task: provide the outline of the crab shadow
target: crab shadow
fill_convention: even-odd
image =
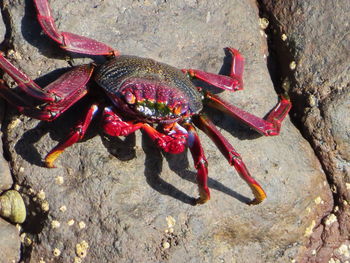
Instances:
[[[145,175],[147,183],[155,190],[164,195],[168,195],[187,204],[196,205],[196,199],[188,195],[174,186],[165,181],[161,176],[163,163],[164,159],[168,162],[169,168],[174,172],[182,179],[192,183],[196,185],[196,173],[188,170],[189,164],[187,156],[187,148],[183,153],[177,154],[170,154],[160,151],[147,136],[143,136],[142,147],[146,155],[145,162]],[[208,177],[208,187],[222,192],[238,200],[243,203],[248,203],[250,199],[225,186],[216,180]]]
[[[187,169],[193,164],[190,164],[187,155],[187,150],[180,154],[168,154],[163,152],[156,147],[146,134],[142,134],[142,147],[145,153],[145,160],[144,175],[149,186],[161,194],[170,196],[186,204],[195,205],[195,199],[161,178],[162,166],[165,159],[168,162],[169,168],[183,180],[196,184],[196,173]],[[15,145],[15,151],[25,160],[29,163],[36,166],[45,167],[43,159],[44,152],[48,149],[37,151],[43,146],[39,141],[47,134],[49,134],[50,139],[56,141],[61,141],[65,139],[81,114],[81,109],[85,107],[89,98],[85,98],[73,106],[53,122],[39,121],[36,126],[26,131]],[[98,135],[101,137],[103,144],[109,153],[121,161],[125,161],[133,159],[136,155],[135,148],[135,134],[132,134],[122,139],[118,137],[112,137],[107,135],[102,132],[99,126],[99,117],[97,116],[96,120],[91,124],[84,137],[79,143],[86,141]],[[249,202],[249,199],[229,188],[212,178],[208,178],[208,187],[222,192],[244,203]]]

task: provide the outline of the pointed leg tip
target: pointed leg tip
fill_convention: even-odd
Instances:
[[[206,203],[209,199],[200,197],[196,199],[195,200],[195,205],[201,205]]]
[[[54,162],[44,161],[45,167],[48,168],[58,168],[52,163]]]
[[[195,204],[198,205],[204,204],[208,201],[210,200],[210,193],[208,188],[206,189],[204,189],[200,188],[199,191],[200,197],[195,200]]]
[[[51,152],[45,157],[44,162],[46,167],[49,168],[56,168],[56,165],[55,167],[54,163],[57,158],[62,152],[61,150],[56,150]]]
[[[266,200],[266,195],[265,191],[261,188],[261,186],[257,184],[252,184],[251,186],[250,184],[253,193],[255,197],[253,200],[248,203],[248,205],[255,205],[260,204],[265,198]]]
[[[260,200],[256,198],[253,199],[253,200],[247,203],[249,206],[252,206],[260,204],[263,200]]]

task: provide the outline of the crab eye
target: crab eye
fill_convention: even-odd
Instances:
[[[129,91],[128,90],[125,94],[125,99],[128,104],[134,104],[136,102],[136,98],[134,94]]]

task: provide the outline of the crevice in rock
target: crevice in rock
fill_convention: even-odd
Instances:
[[[292,121],[305,139],[309,142],[317,157],[327,178],[328,185],[331,190],[333,197],[333,206],[331,211],[325,211],[322,218],[313,229],[313,233],[310,237],[307,247],[310,251],[306,251],[304,255],[301,255],[305,261],[311,260],[311,248],[317,247],[317,251],[327,246],[329,249],[329,244],[332,240],[327,243],[328,236],[327,232],[332,232],[327,225],[327,220],[331,214],[339,214],[338,208],[343,206],[342,202],[342,198],[336,190],[331,188],[337,185],[331,169],[325,162],[320,151],[318,151],[311,134],[303,123],[307,113],[305,109],[310,106],[310,98],[313,94],[306,94],[301,91],[300,83],[297,82],[293,71],[290,66],[295,59],[294,55],[297,52],[295,43],[288,38],[282,39],[283,31],[282,26],[276,17],[266,9],[262,0],[258,0],[259,16],[269,19],[269,26],[265,31],[268,37],[267,41],[269,53],[267,65],[277,93],[288,92],[293,106],[290,115]],[[292,90],[284,89],[285,80],[288,80],[289,85],[294,88]],[[321,117],[323,113],[322,107],[319,107]],[[320,229],[323,234],[316,234]]]

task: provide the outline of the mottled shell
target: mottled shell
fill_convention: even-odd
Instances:
[[[123,56],[119,56],[103,64],[96,70],[95,79],[96,82],[109,93],[118,93],[119,89],[125,81],[131,78],[136,78],[148,80],[155,80],[172,89],[176,89],[185,95],[185,99],[192,113],[197,113],[203,109],[201,94],[189,79],[178,69],[164,63],[161,63],[151,59],[124,55]]]
[[[7,219],[13,223],[22,223],[25,221],[26,215],[26,210],[24,202],[21,196],[17,191],[13,190],[9,190],[1,195],[0,198],[0,216],[1,216]]]

